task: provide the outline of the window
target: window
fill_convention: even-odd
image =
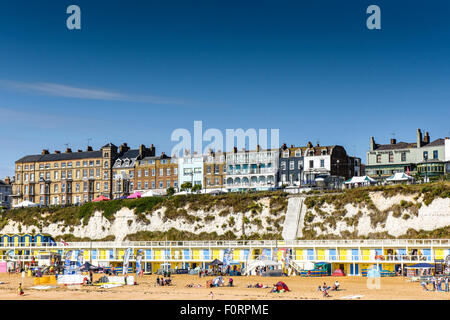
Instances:
[[[137,176],[140,177],[141,177],[142,173],[141,174],[141,170],[138,170],[137,172]]]
[[[104,191],[107,191],[109,187],[109,185],[106,181],[104,184]]]
[[[99,166],[100,164],[100,160],[96,160],[96,166]]]
[[[325,167],[325,161],[326,160],[322,159],[320,161],[320,167],[323,167],[321,168]]]
[[[295,157],[301,157],[301,150],[296,150],[295,153]]]
[[[104,158],[108,158],[109,157],[109,153],[107,152],[104,153]]]
[[[83,161],[83,166],[87,166],[88,164],[88,162],[87,161]]]
[[[151,188],[154,189],[155,189],[155,181],[152,181]]]
[[[149,172],[147,168],[145,171],[144,169],[144,176],[147,177],[148,177]]]
[[[88,191],[88,184],[89,183],[85,182],[83,184],[83,191],[86,192]]]
[[[377,154],[376,157],[376,161],[377,163],[381,163],[381,154]]]
[[[393,152],[390,152],[389,155],[389,162],[394,162],[394,156]]]
[[[137,184],[137,187],[139,191],[141,188],[141,183],[140,180]]]
[[[59,176],[59,172],[57,171],[55,171],[54,174],[54,179],[57,180],[58,180]]]
[[[211,166],[208,165],[207,168],[207,174],[210,174],[211,172]]]
[[[159,184],[159,188],[163,188],[163,181],[160,181]]]
[[[149,186],[148,181],[145,181],[144,185],[145,189],[148,189]]]
[[[281,162],[281,166],[280,164],[281,170],[286,170],[286,162],[282,161],[284,162]]]
[[[104,163],[104,167],[107,168],[108,168],[108,161],[105,161]]]
[[[94,166],[94,161],[89,161],[89,166]]]
[[[170,176],[171,172],[171,170],[172,169],[168,168],[166,170],[166,175],[169,176]]]
[[[312,160],[309,161],[309,166],[310,168],[314,168],[314,161]]]
[[[155,176],[155,169],[152,169],[152,176]]]
[[[100,189],[100,184],[98,181],[96,184],[96,190],[99,191]]]
[[[169,188],[171,186],[171,182],[170,181],[166,181],[166,188]]]
[[[433,153],[433,159],[438,159],[438,150],[434,150]]]
[[[100,169],[97,168],[96,171],[96,177],[99,178],[100,176]]]
[[[428,151],[424,151],[423,154],[423,158],[424,160],[428,160]]]
[[[159,171],[159,176],[163,176],[164,174],[164,170],[161,168]]]
[[[103,179],[105,180],[108,179],[108,172],[106,171],[104,171]]]
[[[83,169],[83,178],[87,178],[87,170],[85,169]]]
[[[295,166],[295,162],[294,161],[290,161],[289,164],[289,168],[290,170],[294,170]]]
[[[401,155],[401,160],[402,162],[406,162],[406,152],[402,152]]]
[[[66,163],[61,163],[61,168],[65,168],[66,167]]]

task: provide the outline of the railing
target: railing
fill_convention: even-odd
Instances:
[[[372,255],[365,255],[343,256],[338,255],[325,257],[326,256],[314,255],[305,255],[301,256],[295,256],[289,259],[290,263],[309,262],[327,262],[331,263],[335,262],[360,263],[374,264],[379,263],[391,263],[395,264],[406,263],[421,263],[425,262],[430,263],[434,263],[434,258],[430,256],[416,256],[412,255],[394,256],[390,258],[384,255],[384,259],[379,259]],[[221,259],[222,255],[216,255],[212,254],[208,255],[196,255],[191,253],[187,254],[183,253],[175,254],[172,252],[166,255],[163,254],[159,255],[152,251],[151,254],[145,253],[142,258],[142,261],[163,262],[176,262],[193,261],[210,262],[216,259]],[[123,254],[119,254],[115,253],[111,256],[109,253],[92,255],[92,252],[89,256],[85,256],[85,260],[100,261],[123,261]],[[35,261],[38,261],[38,255],[26,254],[28,255],[13,255],[15,256],[0,255],[0,261],[31,261],[34,256]],[[233,260],[250,264],[253,262],[258,261],[258,258],[251,258],[247,255],[241,255]],[[135,261],[134,257],[129,261]],[[266,260],[271,260],[273,259],[267,258]],[[300,267],[296,265],[296,269]]]
[[[0,248],[74,248],[93,248],[140,247],[150,247],[168,248],[173,247],[196,248],[207,248],[211,247],[230,248],[237,248],[241,247],[246,248],[250,247],[257,248],[271,247],[286,248],[333,248],[337,247],[356,248],[372,248],[381,249],[381,247],[388,249],[402,248],[431,247],[450,247],[450,239],[365,239],[350,239],[348,240],[277,240],[225,240],[203,241],[103,241],[81,242],[68,242],[66,245],[60,242],[50,243],[42,243],[39,245],[33,242],[29,243],[22,242],[16,243],[0,243]]]

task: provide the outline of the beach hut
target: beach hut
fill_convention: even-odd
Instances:
[[[7,247],[5,246],[9,246],[10,242],[10,235],[8,234],[5,234],[1,235],[0,239],[1,245]]]
[[[34,238],[34,242],[36,246],[41,246],[45,241],[45,235],[41,233],[37,233],[39,234],[36,234]]]
[[[22,246],[28,246],[26,247],[30,246],[33,241],[33,235],[28,233],[23,235],[21,240],[22,244]]]
[[[11,242],[13,245],[13,246],[17,247],[21,245],[21,242],[22,238],[20,234],[15,234],[11,236]]]

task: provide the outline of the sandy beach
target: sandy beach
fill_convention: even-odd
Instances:
[[[415,299],[419,300],[430,299],[437,299],[450,300],[450,293],[444,292],[423,291],[418,282],[409,282],[405,277],[381,278],[380,289],[368,289],[366,278],[358,277],[332,277],[314,278],[292,277],[269,277],[249,276],[233,277],[235,287],[205,288],[206,281],[214,278],[212,277],[201,278],[191,275],[172,275],[173,286],[156,286],[156,275],[148,275],[138,278],[138,286],[125,286],[108,289],[103,289],[96,286],[63,286],[46,290],[39,290],[33,289],[33,278],[25,277],[24,282],[21,275],[0,274],[0,281],[5,283],[0,284],[0,300],[24,300],[55,299],[70,300],[74,299],[81,300],[127,299],[136,300],[172,300],[176,299],[197,300],[211,300],[210,292],[212,291],[215,300],[237,300],[290,299],[294,300],[301,299],[323,300],[336,299],[343,299],[353,296],[358,296],[362,300],[370,300],[379,299],[394,300]],[[292,292],[276,293],[269,293],[270,289],[256,288],[247,288],[248,284],[262,283],[270,286],[278,281],[284,281]],[[317,292],[317,287],[325,282],[331,286],[337,279],[341,284],[342,290],[335,292],[330,290],[330,298],[324,298],[321,292]],[[21,281],[26,295],[21,296],[17,295],[17,288]],[[185,286],[190,283],[201,284],[202,288],[189,288]],[[98,279],[102,275],[95,275],[94,280]]]

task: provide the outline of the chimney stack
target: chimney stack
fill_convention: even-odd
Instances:
[[[49,150],[47,149],[43,149],[41,153],[41,155],[49,154]]]
[[[66,153],[72,153],[72,152],[71,148],[67,148],[65,152]]]
[[[237,151],[237,147],[233,147],[233,152],[236,153],[237,153],[238,149]]]
[[[424,139],[423,141],[425,145],[430,143],[430,138],[429,133],[427,130],[425,133]]]
[[[87,150],[85,151],[89,152],[93,151],[93,150],[92,146],[87,146]]]
[[[55,150],[54,152],[55,154],[59,154],[62,153],[58,150]]]
[[[390,142],[392,145],[396,144],[396,139],[392,138],[391,140],[390,138]]]
[[[7,176],[4,180],[5,183],[9,185],[10,183],[11,185],[11,181],[9,176]]]
[[[422,138],[422,134],[420,129],[417,129],[416,139],[417,147],[418,148],[422,147],[422,142],[423,142]]]
[[[141,157],[145,156],[145,152],[146,150],[145,145],[141,144],[139,147],[139,154]]]
[[[123,144],[119,146],[119,151],[120,155],[122,155],[130,149],[125,141],[124,143],[121,143]]]
[[[155,156],[156,152],[156,149],[153,144],[151,144],[149,150],[148,148],[149,152],[149,156]]]
[[[77,152],[84,152],[80,149],[78,149]]]
[[[288,149],[287,148],[287,147],[286,143],[282,143],[284,144],[280,147],[284,150]]]
[[[370,149],[371,151],[375,150],[375,141],[373,135],[370,140]]]
[[[258,153],[261,149],[260,145],[258,143],[257,148]],[[285,145],[285,144],[284,143],[284,145]]]

